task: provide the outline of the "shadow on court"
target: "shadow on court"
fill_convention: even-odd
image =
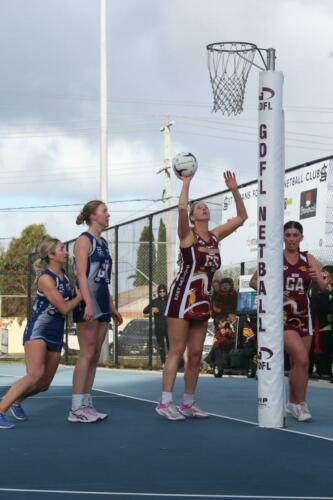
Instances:
[[[153,404],[140,399],[156,400],[159,393],[161,375],[155,373],[99,371],[94,395],[96,405],[100,410],[110,412],[109,420],[95,424],[69,424],[66,419],[70,403],[71,369],[60,369],[53,387],[46,393],[26,401],[24,405],[29,415],[29,422],[17,423],[15,430],[1,432],[1,457],[0,500],[75,498],[164,498],[255,498],[333,498],[333,478],[332,469],[333,441],[329,435],[315,437],[283,431],[262,429],[235,419],[256,421],[255,381],[238,379],[217,380],[203,376],[200,383],[200,403],[212,413],[219,415],[206,421],[192,420],[169,422],[155,414]],[[310,397],[331,401],[325,412],[323,403],[317,407],[322,419],[321,428],[332,418],[332,391],[310,387]],[[1,392],[24,367],[11,367],[0,365]],[[315,421],[311,424],[293,425],[300,432],[317,435],[320,422]],[[180,398],[182,386],[178,380],[177,389]]]

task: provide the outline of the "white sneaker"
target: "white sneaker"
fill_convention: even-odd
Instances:
[[[156,407],[155,409],[158,414],[168,419],[169,420],[185,420],[185,416],[182,415],[178,410],[176,406],[172,403],[159,403]]]
[[[299,409],[297,404],[289,402],[286,405],[286,413],[291,415],[298,420],[299,413]]]
[[[308,406],[306,402],[301,402],[303,403],[298,404],[298,421],[303,422],[310,421],[312,418],[312,416],[309,410]]]
[[[197,405],[195,403],[189,404],[183,402],[179,407],[179,409],[180,413],[186,417],[192,418],[205,419],[206,419],[210,416]]]
[[[102,421],[108,418],[108,414],[104,413],[101,413],[97,411],[94,407],[88,406],[86,411],[87,411],[93,416],[97,417],[98,420],[102,420]]]
[[[98,421],[99,420],[96,416],[91,414],[91,413],[86,406],[81,406],[80,408],[74,411],[70,410],[67,421],[74,423],[93,423]]]

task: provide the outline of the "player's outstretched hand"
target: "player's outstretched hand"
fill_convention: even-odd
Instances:
[[[233,172],[229,171],[225,171],[223,175],[224,175],[225,184],[229,190],[234,191],[238,189],[238,185],[235,174]]]

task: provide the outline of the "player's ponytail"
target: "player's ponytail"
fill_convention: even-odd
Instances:
[[[194,227],[193,215],[195,207],[197,202],[190,202],[189,217],[189,221],[192,227]]]
[[[97,200],[91,200],[85,204],[80,213],[77,217],[76,220],[76,224],[79,225],[86,223],[88,226],[90,223],[90,216],[94,214],[96,210],[100,205],[104,203],[103,201]]]
[[[39,255],[35,262],[33,266],[38,280],[38,277],[41,273],[47,266],[50,262],[49,257],[49,253],[54,253],[56,246],[60,240],[54,238],[50,238],[52,239],[43,240],[39,246],[38,251]]]

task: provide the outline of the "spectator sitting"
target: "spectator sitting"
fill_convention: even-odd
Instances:
[[[208,355],[205,359],[206,362],[212,366],[217,365],[221,373],[225,368],[229,368],[230,364],[230,358],[229,354],[231,350],[234,346],[236,333],[234,329],[234,324],[238,324],[233,322],[234,318],[232,314],[229,316],[225,316],[218,321],[218,327],[215,332],[213,342],[212,348]]]
[[[221,282],[221,278],[216,277],[214,276],[212,283],[212,317],[214,321],[214,326],[216,330],[217,326],[217,325],[222,312],[222,301]]]
[[[237,292],[234,287],[234,281],[230,278],[226,277],[221,280],[213,280],[212,310],[212,316],[214,320],[215,329],[216,328],[220,319],[231,313],[236,313],[237,307]],[[219,281],[220,287],[218,290],[218,281]]]

